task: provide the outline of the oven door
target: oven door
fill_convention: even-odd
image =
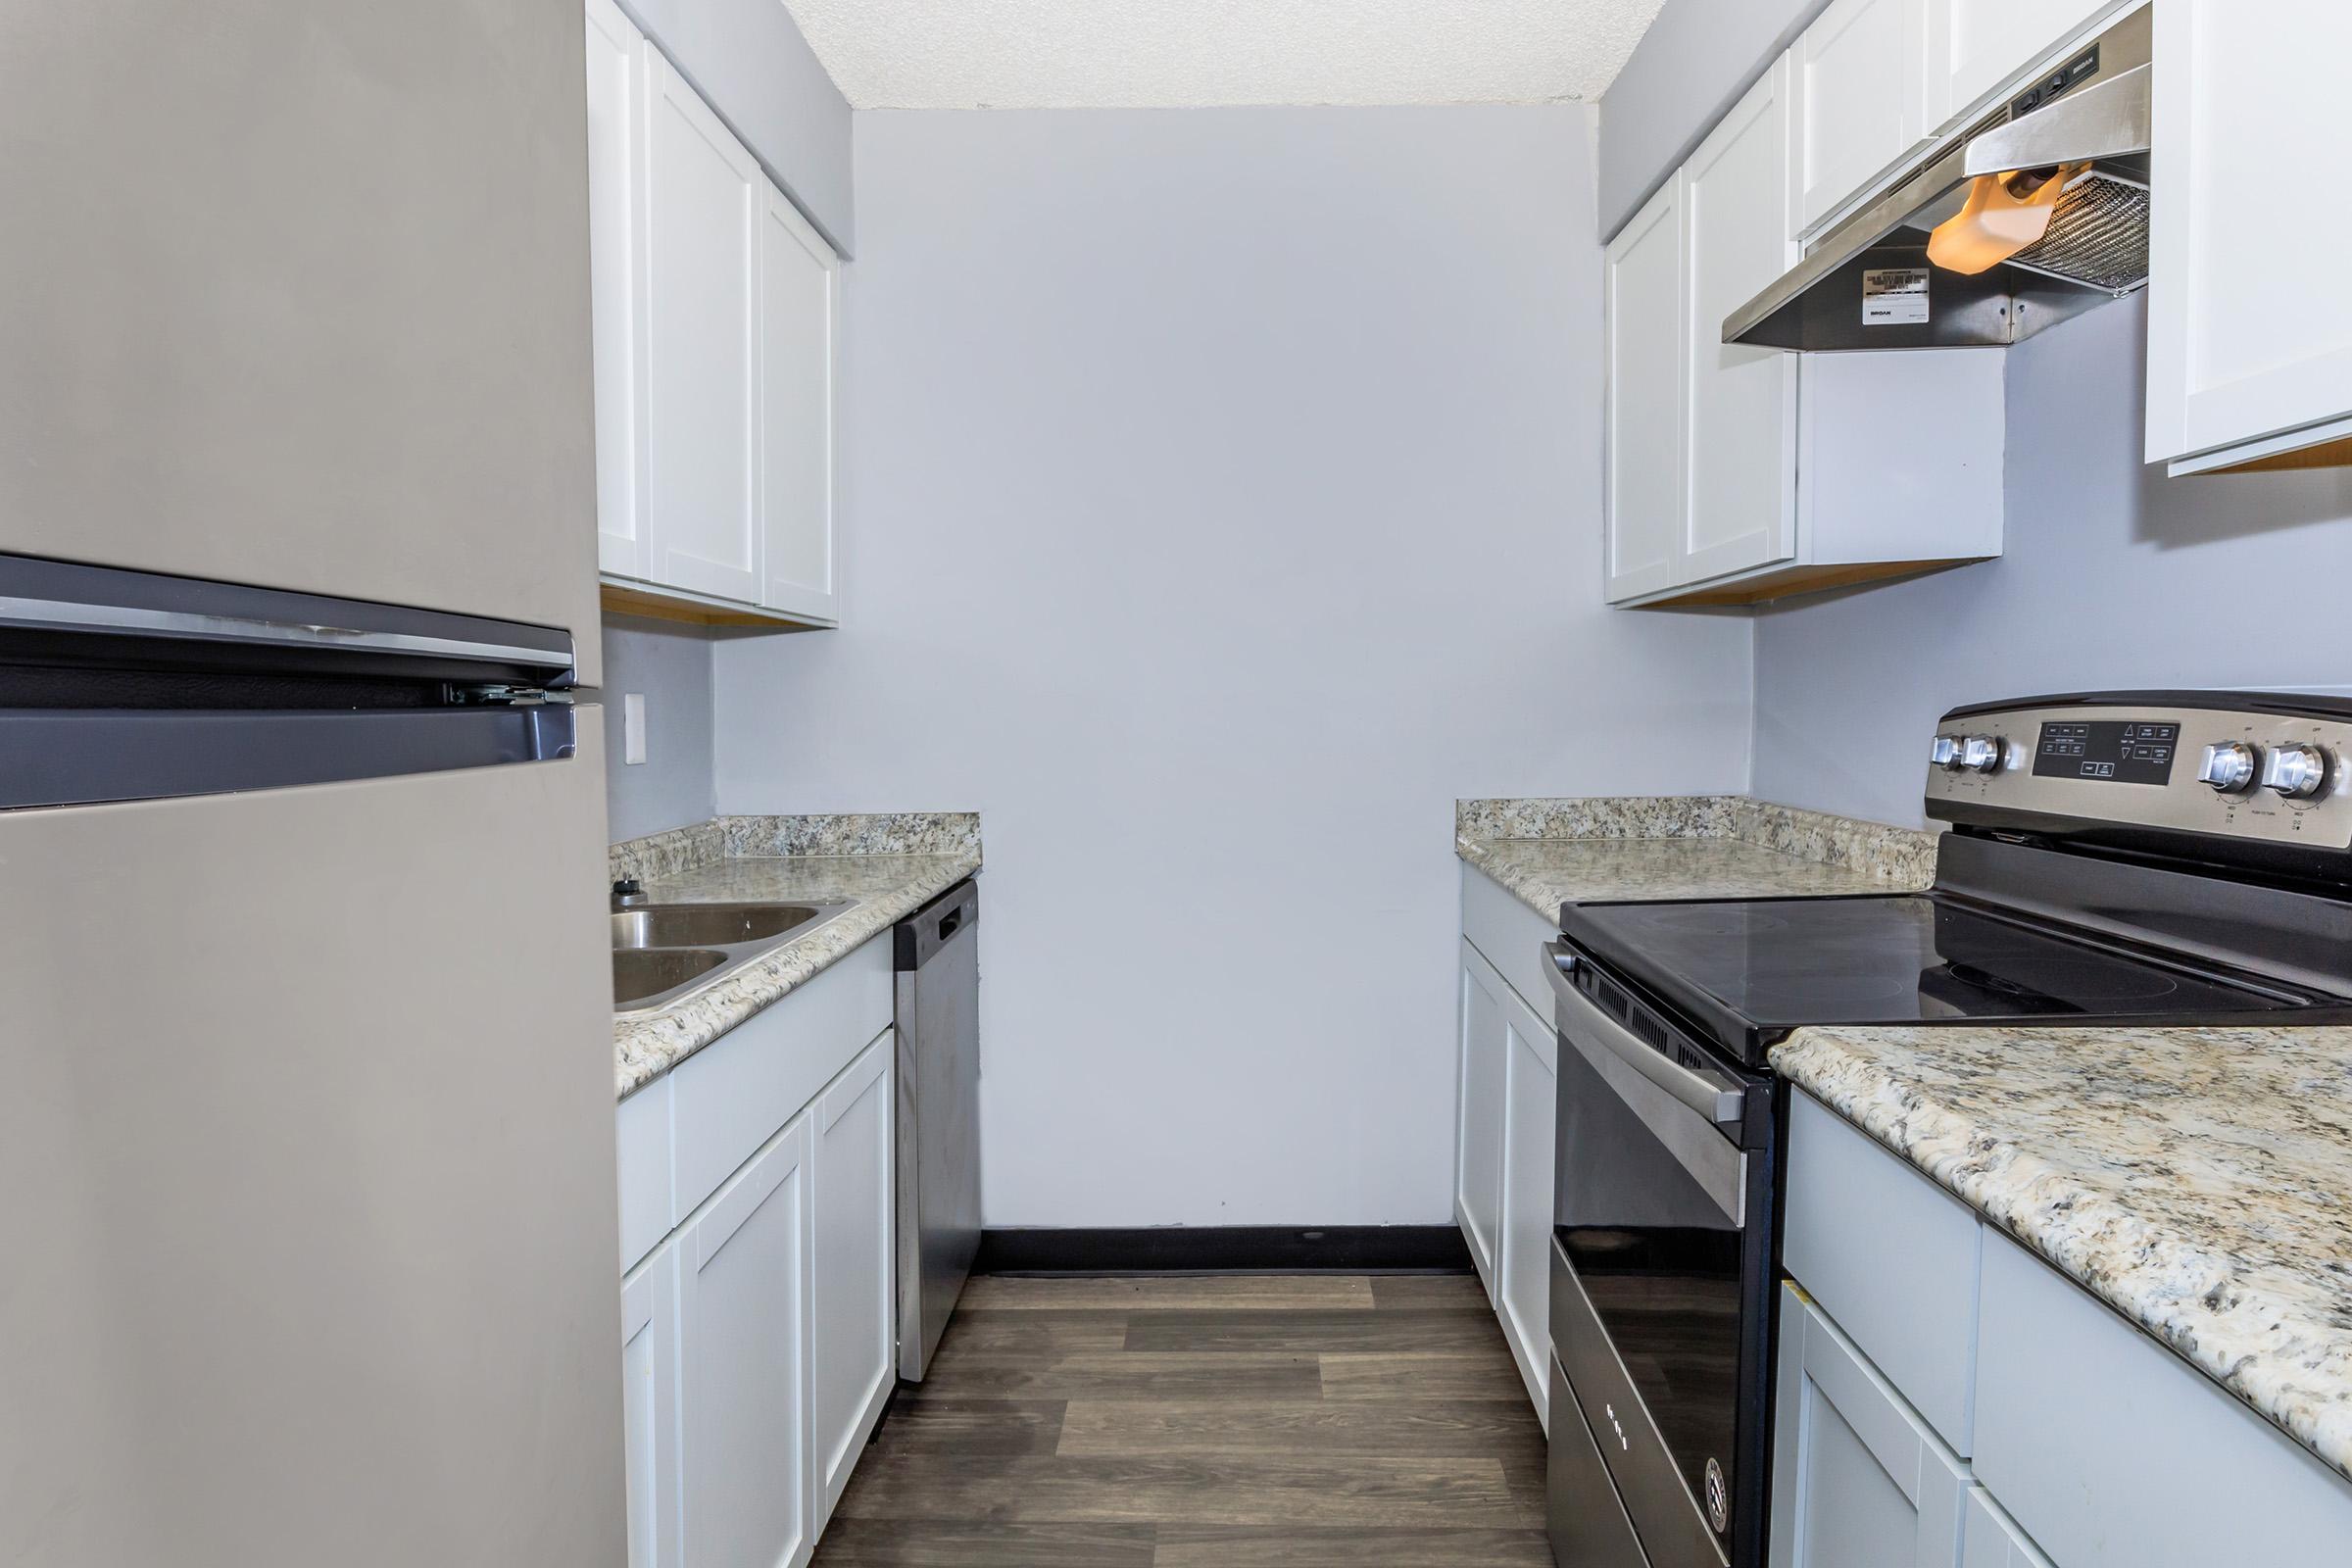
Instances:
[[[1749,1114],[1759,1096],[1769,1108],[1770,1084],[1736,1073],[1688,1045],[1670,1056],[1587,995],[1587,986],[1613,997],[1617,988],[1592,974],[1577,984],[1581,956],[1558,943],[1546,945],[1559,1042],[1554,1221],[1550,1312],[1554,1350],[1641,1544],[1639,1558],[1565,1562],[1562,1568],[1711,1568],[1758,1561],[1763,1507],[1762,1375],[1769,1335],[1770,1150],[1741,1132],[1771,1125],[1771,1116]]]

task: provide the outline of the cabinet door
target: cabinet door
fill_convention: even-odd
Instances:
[[[1638,214],[1608,246],[1604,261],[1606,397],[1604,525],[1606,597],[1620,602],[1675,586],[1683,515],[1684,386],[1688,357],[1684,345],[1685,262],[1681,175],[1675,175]]]
[[[1505,1335],[1540,1416],[1548,1425],[1548,1361],[1550,1354],[1548,1307],[1549,1253],[1555,1187],[1556,1038],[1550,1026],[1514,996],[1505,996],[1505,1118],[1500,1252],[1500,1309]]]
[[[2352,435],[2352,303],[2340,290],[2285,283],[2261,224],[2287,211],[2307,150],[2338,144],[2343,58],[2352,45],[2352,8],[2324,0],[2246,6],[2212,0],[2167,0],[2155,10],[2154,153],[2163,183],[2152,217],[2146,457],[2153,463],[2255,443],[2258,449],[2230,459],[2260,457]],[[2323,198],[2294,206],[2297,250],[2311,256],[2340,256],[2352,241],[2352,207]]]
[[[1474,1262],[1491,1298],[1500,1298],[1495,1266],[1499,1242],[1507,1042],[1504,1007],[1507,994],[1503,982],[1466,939],[1460,945],[1458,991],[1457,1103],[1455,1209]]]
[[[2026,69],[2116,0],[1926,0],[1928,122],[1931,133],[1969,116],[1993,89]],[[2267,8],[2262,8],[2264,28],[2277,28],[2279,20]]]
[[[677,1232],[679,1282],[682,1543],[685,1562],[721,1568],[799,1568],[811,1554],[814,1531],[808,1369],[810,1364],[810,1121],[806,1112],[789,1124]]]
[[[1791,49],[1790,98],[1794,124],[1791,165],[1794,231],[1809,234],[1921,142],[1925,135],[1925,0],[1834,0]]]
[[[835,535],[835,385],[838,258],[779,190],[766,186],[760,244],[760,510],[765,578],[761,601],[767,607],[829,621],[838,617]]]
[[[1683,526],[1677,581],[1694,582],[1789,559],[1795,554],[1795,462],[1797,354],[1723,343],[1722,320],[1780,277],[1798,257],[1788,208],[1789,120],[1788,105],[1788,61],[1785,56],[1758,81],[1691,156],[1684,171],[1689,287],[1686,295],[1687,401],[1680,471],[1684,474]]]
[[[643,528],[641,385],[644,361],[642,302],[645,76],[650,54],[644,39],[612,0],[586,0],[586,50],[591,297],[599,566],[605,572],[642,578],[650,562]]]
[[[674,1568],[681,1560],[678,1544],[680,1501],[677,1362],[678,1294],[676,1248],[665,1242],[622,1281],[625,1473],[629,1568]]]
[[[767,185],[756,162],[668,63],[648,53],[646,517],[652,578],[663,584],[720,598],[756,603],[760,595],[762,563],[756,492],[758,375],[758,254]]]
[[[1993,1503],[1988,1493],[1982,1486],[1969,1489],[1965,1512],[1962,1568],[2054,1568],[2049,1558],[2036,1549],[2017,1525]]]
[[[1776,1408],[1771,1554],[1775,1568],[1958,1568],[1969,1471],[1810,1299],[1793,1287],[1784,1286]]]
[[[895,1031],[885,1030],[821,1096],[814,1106],[812,1174],[814,1218],[812,1368],[815,1456],[822,1484],[820,1520],[829,1514],[895,1383],[893,1133]]]

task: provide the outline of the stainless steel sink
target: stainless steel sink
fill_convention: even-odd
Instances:
[[[786,935],[824,916],[823,908],[804,905],[690,904],[641,906],[611,914],[612,945],[615,950],[734,946]]]
[[[855,901],[770,904],[737,903],[651,904],[613,911],[611,916],[615,1011],[629,1013],[661,1007],[767,954],[854,906]]]
[[[614,1004],[617,1010],[632,1010],[670,991],[679,990],[727,963],[727,955],[721,952],[696,949],[634,949],[616,950],[612,956]]]

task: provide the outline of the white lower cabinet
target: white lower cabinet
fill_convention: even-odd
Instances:
[[[1556,1068],[1555,1036],[1549,1025],[1514,996],[1504,1013],[1504,1047],[1507,1061],[1498,1304],[1506,1338],[1538,1412],[1548,1430],[1549,1253],[1554,1198]]]
[[[809,1409],[811,1256],[810,1117],[806,1113],[794,1119],[677,1233],[679,1406],[682,1441],[681,1532],[684,1563],[744,1568],[797,1568],[811,1556],[815,1537]]]
[[[1455,1204],[1458,1221],[1540,1419],[1549,1422],[1549,1293],[1556,1087],[1556,1037],[1547,1019],[1548,990],[1541,981],[1544,943],[1555,935],[1550,924],[1494,882],[1465,865],[1462,884],[1462,939],[1459,946]]]
[[[678,1540],[679,1522],[677,1343],[678,1324],[676,1248],[665,1241],[624,1279],[622,1289],[625,1476],[629,1568],[669,1568],[682,1560]]]
[[[1500,1241],[1505,1093],[1508,1054],[1503,1022],[1509,988],[1466,940],[1462,942],[1458,982],[1457,1101],[1455,1209],[1475,1265],[1492,1298],[1500,1292],[1495,1268]]]
[[[896,1034],[891,1022],[890,937],[885,932],[621,1103],[621,1212],[662,1235],[621,1279],[629,1568],[792,1568],[807,1561],[896,1385],[894,1143]]]
[[[1960,1562],[1964,1511],[1972,1485],[1967,1467],[1802,1291],[1784,1285],[1775,1441],[1771,1562],[1778,1568],[1957,1568]]]
[[[893,1222],[895,1033],[886,1030],[834,1083],[813,1106],[813,1431],[821,1518],[828,1518],[896,1382]]]

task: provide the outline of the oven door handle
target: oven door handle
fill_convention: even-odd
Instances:
[[[1585,1015],[1590,1037],[1678,1102],[1719,1127],[1735,1129],[1742,1124],[1745,1106],[1744,1092],[1677,1063],[1608,1016],[1577,988],[1571,976],[1582,958],[1557,941],[1544,943],[1547,977],[1557,997],[1576,1005]]]

